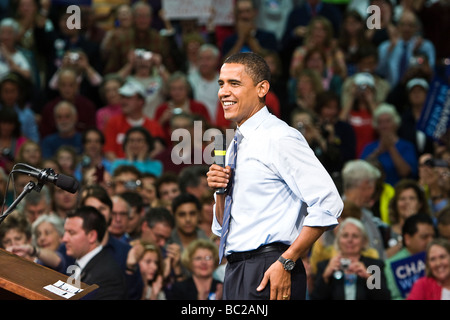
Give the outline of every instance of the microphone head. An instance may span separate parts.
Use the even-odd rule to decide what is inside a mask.
[[[226,143],[224,136],[225,135],[216,135],[214,141],[214,150],[215,160],[216,164],[217,164],[223,167],[225,166],[226,145]]]
[[[61,174],[58,174],[55,184],[58,187],[73,194],[77,192],[79,188],[79,183],[75,178]]]

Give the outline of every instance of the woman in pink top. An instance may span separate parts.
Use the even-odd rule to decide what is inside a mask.
[[[103,132],[109,119],[113,116],[122,113],[120,102],[120,95],[118,91],[124,82],[120,76],[113,74],[105,76],[102,84],[100,88],[100,94],[106,105],[98,110],[96,113],[96,124],[98,129]]]
[[[450,300],[450,241],[440,238],[432,241],[428,247],[426,261],[426,276],[423,277],[417,280],[414,284],[407,299],[410,300]]]

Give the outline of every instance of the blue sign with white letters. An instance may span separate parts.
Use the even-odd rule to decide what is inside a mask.
[[[397,286],[403,298],[405,298],[410,291],[415,281],[421,277],[425,276],[425,265],[426,253],[422,252],[403,259],[398,260],[391,263],[391,269],[392,269]]]
[[[447,131],[450,126],[450,85],[445,81],[436,76],[432,81],[429,88],[425,104],[422,110],[420,118],[417,125],[417,129],[424,132],[428,136],[432,138],[436,141],[439,141]]]

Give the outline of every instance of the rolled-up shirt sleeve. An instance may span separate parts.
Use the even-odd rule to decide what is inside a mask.
[[[343,203],[340,195],[331,177],[310,148],[305,139],[300,133],[293,129],[290,134],[280,137],[276,146],[279,157],[275,157],[275,164],[279,174],[299,200],[304,202],[307,206],[307,214],[303,222],[303,226],[326,226],[333,227],[338,224],[338,220],[343,208]]]
[[[231,209],[231,217],[226,246],[226,254],[252,250],[267,244],[277,242],[292,244],[300,233],[302,226],[323,227],[332,227],[338,224],[337,220],[343,208],[342,200],[332,179],[315,155],[301,133],[269,113],[264,107],[239,127],[243,137],[238,147],[234,176],[233,195],[233,205]],[[214,214],[211,229],[214,234],[221,236],[222,227],[216,217],[214,205]]]

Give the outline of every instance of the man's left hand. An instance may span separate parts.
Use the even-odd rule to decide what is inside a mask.
[[[259,292],[263,290],[267,285],[270,280],[270,300],[289,300],[291,293],[291,276],[290,272],[285,270],[280,262],[277,261],[271,265],[264,274],[264,276],[260,284],[256,290]]]

